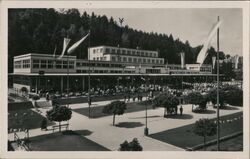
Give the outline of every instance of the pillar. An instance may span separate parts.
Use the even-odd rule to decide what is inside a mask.
[[[82,80],[82,91],[86,90],[85,89],[85,77],[83,75]]]
[[[63,76],[61,76],[61,94],[63,91]]]

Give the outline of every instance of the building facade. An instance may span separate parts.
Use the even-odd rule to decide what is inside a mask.
[[[163,58],[158,58],[158,51],[153,51],[133,49],[115,47],[105,46],[99,46],[97,47],[92,47],[88,49],[88,59],[77,59],[76,56],[64,56],[62,59],[58,59],[52,55],[31,53],[14,57],[14,73],[10,75],[13,77],[13,89],[19,90],[25,87],[28,91],[37,92],[41,89],[47,89],[52,88],[61,92],[65,91],[66,87],[82,90],[86,90],[87,81],[89,76],[91,76],[93,81],[97,78],[101,79],[104,77],[112,76],[110,77],[119,76],[123,77],[140,76],[152,76],[163,77],[175,75],[178,76],[207,76],[212,75],[212,65],[186,64],[184,68],[181,65],[165,64]]]

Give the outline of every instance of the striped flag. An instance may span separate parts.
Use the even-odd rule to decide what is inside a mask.
[[[71,46],[68,50],[68,54],[70,54],[75,51],[76,48],[88,37],[90,33],[88,33],[88,34],[78,41]]]
[[[55,45],[54,53],[53,54],[53,58],[57,57],[56,56],[57,45]]]
[[[67,38],[64,38],[63,46],[63,50],[61,54],[58,58],[59,59],[61,59],[63,57],[69,43],[71,39]]]
[[[198,55],[197,60],[196,62],[202,64],[203,64],[204,61],[207,55],[207,51],[210,46],[211,42],[213,38],[216,33],[217,30],[221,24],[221,21],[218,21],[213,27],[211,31],[210,31],[208,36],[204,44],[203,45],[202,49],[201,50]]]
[[[216,57],[214,55],[212,58],[212,67],[214,70],[216,59]]]

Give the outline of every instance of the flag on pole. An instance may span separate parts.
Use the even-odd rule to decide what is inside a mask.
[[[237,54],[235,57],[235,69],[238,69],[238,65],[239,57]]]
[[[57,57],[56,56],[57,45],[55,45],[54,53],[53,54],[53,58]]]
[[[180,53],[181,57],[181,68],[184,69],[185,61],[185,56],[184,52],[182,52]]]
[[[63,46],[63,50],[61,54],[58,58],[59,59],[61,59],[63,57],[69,43],[71,39],[65,38],[64,39]]]
[[[212,68],[214,69],[215,66],[216,56],[213,56],[212,59]]]
[[[202,64],[204,61],[207,55],[207,51],[210,46],[212,39],[216,33],[217,30],[221,24],[221,21],[218,21],[213,27],[211,31],[210,31],[208,36],[204,44],[203,45],[203,46],[197,57],[197,61],[195,62]]]
[[[71,46],[68,50],[68,54],[70,54],[75,51],[76,48],[88,37],[90,33],[88,33],[88,34],[78,41]]]

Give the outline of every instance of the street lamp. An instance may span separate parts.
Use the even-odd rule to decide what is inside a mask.
[[[149,130],[147,126],[147,106],[149,101],[149,97],[146,97],[146,101],[145,106],[146,104],[145,111],[145,122],[144,135],[147,136],[148,136]],[[148,77],[146,83],[147,81],[147,88],[148,86]]]

